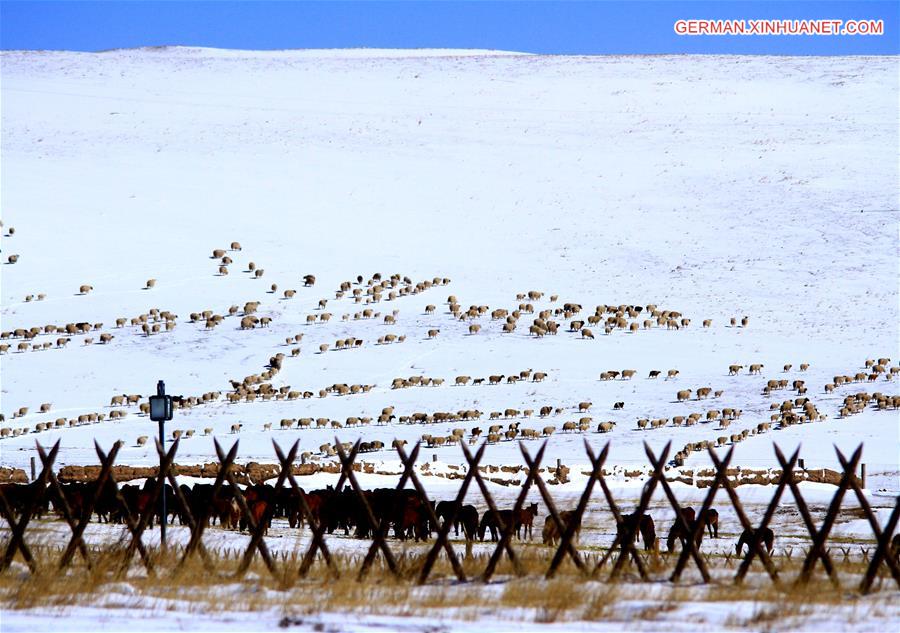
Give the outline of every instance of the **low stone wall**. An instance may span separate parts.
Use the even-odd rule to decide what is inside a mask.
[[[249,462],[243,465],[234,463],[232,470],[236,481],[242,484],[256,483],[278,477],[279,465]],[[502,486],[521,485],[528,474],[528,468],[521,465],[497,466],[478,466],[486,480]],[[766,485],[776,483],[781,474],[781,469],[751,469],[729,468],[727,474],[733,486],[749,484]],[[702,489],[711,486],[715,473],[712,469],[691,470],[670,470],[667,474],[669,481],[676,481]],[[98,477],[101,467],[97,465],[81,466],[69,465],[60,469],[56,476],[61,482],[92,481]],[[794,471],[794,482],[805,481],[838,485],[843,473],[828,469],[811,469]],[[119,465],[113,467],[113,474],[118,483],[158,476],[158,466],[142,467]],[[213,479],[218,476],[220,466],[217,461],[204,464],[186,465],[174,464],[173,468],[176,475]],[[419,475],[451,479],[463,479],[467,473],[463,466],[442,464],[437,468],[432,468],[432,463],[424,462],[419,467]],[[338,462],[297,464],[293,465],[293,474],[300,477],[320,473],[340,474],[341,468]],[[552,467],[539,469],[547,484],[556,485],[569,482],[570,468],[563,465],[559,469]],[[355,472],[399,477],[401,470],[384,470],[369,462],[358,462],[352,466]],[[29,478],[23,469],[0,468],[0,483],[27,483]],[[652,469],[642,470],[624,470],[625,479],[645,479],[652,473]],[[604,469],[603,474],[608,477],[613,473]],[[590,476],[590,471],[581,471],[581,475]]]

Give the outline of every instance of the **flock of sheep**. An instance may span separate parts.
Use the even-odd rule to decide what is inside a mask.
[[[516,294],[516,305],[509,308],[473,304],[465,309],[454,294],[447,297],[442,318],[436,304],[425,305],[424,315],[430,319],[443,318],[463,322],[469,336],[481,335],[491,323],[500,336],[514,334],[525,315],[532,315],[527,336],[540,338],[560,333],[560,321],[569,323],[565,331],[584,339],[595,338],[591,326],[610,335],[618,329],[631,334],[656,328],[676,331],[689,327],[692,320],[678,311],[654,305],[601,304],[586,312],[580,303],[566,302],[559,306],[557,294],[549,296],[550,307],[536,308],[546,295],[539,290]],[[331,298],[319,298],[314,311],[299,320],[311,326],[330,323],[333,313],[326,311],[328,304],[348,300],[366,307],[344,313],[339,322],[376,321],[387,327],[395,326],[402,315],[397,308],[386,313],[375,306],[451,283],[449,278],[438,277],[418,282],[397,273],[386,277],[378,273],[341,282]],[[272,355],[263,370],[230,382],[230,388],[182,398],[176,405],[183,409],[220,403],[235,404],[270,400],[289,401],[369,393],[379,385],[336,383],[316,390],[275,383],[288,355],[279,352]],[[279,312],[259,313],[265,302],[256,300],[232,305],[220,313],[212,309],[196,310],[184,322],[172,311],[155,308],[135,316],[115,318],[115,329],[146,338],[174,330],[181,321],[210,331],[232,320],[237,331],[270,327]],[[770,419],[714,439],[688,443],[673,461],[680,466],[690,453],[713,443],[718,446],[741,441],[774,428],[822,420],[826,417],[807,396],[807,381],[770,378],[760,387],[763,395],[791,388],[798,397],[773,404]],[[273,428],[285,431],[292,429],[340,429],[392,424],[449,424],[478,420],[485,414],[476,408],[398,415],[388,406],[380,414],[349,416],[342,420],[319,417],[282,418]],[[39,339],[56,335],[55,347],[64,348],[73,338],[81,336],[84,345],[94,342],[88,333],[97,333],[100,344],[110,344],[117,335],[103,330],[104,324],[85,321],[20,327],[0,333],[0,340],[16,341],[16,352],[50,349],[55,343]],[[499,424],[490,425],[485,433],[477,426],[467,433],[471,444],[483,439],[490,443],[548,437],[558,429],[554,424],[531,429],[521,425],[538,411],[538,418],[564,414],[569,407],[550,405],[530,407],[515,405],[486,414],[489,420],[516,419],[505,428]],[[149,403],[138,394],[113,395],[108,413],[85,413],[70,419],[59,418],[25,426],[0,428],[0,438],[121,419],[129,414],[127,407],[137,406],[139,415],[149,414]],[[398,377],[380,388],[393,390],[420,387],[510,385],[527,381],[538,384],[548,378],[548,372],[528,370],[474,377],[462,374],[452,379],[421,375]],[[715,423],[718,430],[725,430],[744,413],[734,406],[655,417],[635,417],[634,430],[641,431]],[[892,379],[900,370],[886,358],[866,360],[865,369],[836,377],[823,387],[826,394],[853,383]],[[839,414],[843,419],[870,405],[879,410],[898,408],[900,396],[861,392],[845,396]],[[624,419],[596,421],[587,414],[561,423],[562,433],[613,432]],[[676,390],[674,404],[722,398],[724,390],[704,386]],[[430,447],[448,446],[466,438],[466,429],[455,427],[445,434],[423,433],[422,440]],[[212,250],[218,276],[226,275],[242,245],[235,241],[229,247]],[[351,336],[317,344],[319,353],[364,347],[364,339]],[[765,366],[761,363],[728,365],[728,376],[760,376]],[[631,381],[639,374],[637,368],[601,371],[599,381]],[[290,349],[290,358],[300,357],[303,331],[281,339]],[[678,369],[650,369],[646,379],[678,380]],[[377,345],[404,342],[409,334],[386,333],[377,338]],[[422,340],[438,340],[442,328],[422,326]],[[251,261],[244,270],[254,279],[262,277],[264,270]],[[316,286],[316,276],[309,274],[300,277],[304,289]],[[730,326],[748,328],[749,317],[732,317]],[[172,437],[189,438],[196,434],[194,429],[177,429]],[[593,404],[584,400],[573,407],[579,414],[586,414]],[[287,288],[279,301],[289,301],[297,295],[296,288]],[[28,417],[28,407],[17,408],[12,419]],[[149,278],[142,288],[149,291],[157,287],[157,279]],[[626,409],[626,401],[612,402],[614,412]],[[78,294],[89,294],[94,286],[83,283]],[[367,450],[383,449],[383,443],[368,442]],[[231,433],[240,433],[245,423],[232,424]],[[0,343],[0,353],[9,353],[11,343]],[[265,422],[260,430],[272,432],[273,422]],[[270,284],[268,294],[278,293],[278,283]],[[50,413],[50,403],[42,404],[40,414]],[[137,446],[145,445],[148,435],[137,437]],[[321,454],[333,454],[333,447],[322,446]],[[703,319],[703,328],[712,328],[712,319]],[[11,254],[7,262],[14,265],[20,258]],[[807,372],[809,363],[801,363],[799,372]],[[213,434],[213,427],[205,427],[204,435]],[[784,365],[785,374],[794,366]]]

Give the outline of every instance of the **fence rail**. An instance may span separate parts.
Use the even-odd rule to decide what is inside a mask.
[[[505,555],[515,575],[527,574],[512,541],[529,492],[536,487],[560,540],[543,575],[552,579],[567,558],[585,578],[601,578],[608,562],[613,560],[607,579],[616,580],[630,564],[642,581],[655,581],[635,544],[654,493],[660,489],[675,515],[675,525],[682,547],[668,581],[677,583],[692,561],[704,583],[714,582],[706,559],[698,547],[720,489],[736,514],[748,548],[732,580],[742,584],[754,560],[758,558],[771,582],[780,588],[809,582],[819,561],[833,585],[842,586],[827,544],[847,492],[853,492],[877,544],[856,589],[867,594],[884,568],[900,588],[900,536],[892,538],[900,518],[900,495],[883,529],[854,476],[862,455],[862,444],[848,457],[835,448],[843,473],[820,526],[816,526],[795,478],[799,449],[787,458],[776,444],[772,446],[782,470],[759,525],[752,524],[727,474],[734,448],[721,457],[708,448],[715,472],[698,514],[679,503],[665,474],[670,444],[656,454],[645,443],[645,451],[653,471],[643,487],[636,509],[627,514],[615,499],[602,471],[610,451],[608,442],[597,455],[586,441],[585,452],[592,468],[575,510],[561,513],[540,474],[546,442],[532,455],[523,442],[519,444],[527,474],[511,511],[499,509],[480,471],[486,443],[473,452],[460,441],[467,468],[453,503],[437,511],[415,471],[420,443],[407,454],[402,446],[395,447],[404,468],[394,491],[413,490],[414,509],[438,534],[414,570],[416,582],[427,583],[443,551],[458,582],[489,582]],[[48,450],[36,444],[42,468],[37,480],[27,485],[27,494],[10,501],[13,483],[0,487],[0,511],[9,526],[9,538],[1,547],[0,574],[8,569],[19,552],[33,574],[41,570],[24,536],[40,504],[50,499],[72,534],[60,552],[55,569],[66,570],[78,556],[92,569],[99,547],[86,545],[83,534],[99,503],[117,513],[127,528],[124,554],[116,574],[126,574],[136,555],[148,574],[155,575],[154,557],[143,539],[157,512],[161,495],[171,487],[176,511],[191,533],[186,545],[161,549],[163,555],[176,558],[175,571],[197,554],[209,570],[214,567],[203,537],[213,511],[212,505],[191,504],[176,481],[173,464],[180,444],[177,439],[167,451],[157,440],[160,467],[157,476],[148,480],[142,504],[128,503],[114,476],[113,467],[120,446],[116,443],[108,453],[94,442],[101,468],[89,495],[73,500],[52,470],[60,450],[59,441]],[[227,452],[215,441],[219,467],[209,500],[216,499],[228,483],[241,521],[249,529],[250,541],[241,555],[236,576],[245,574],[257,553],[275,579],[284,579],[287,565],[295,566],[295,577],[304,578],[319,558],[335,576],[342,574],[325,537],[329,525],[292,473],[300,442],[295,442],[287,452],[273,440],[274,451],[280,465],[274,491],[286,491],[297,504],[300,525],[308,524],[312,537],[302,556],[281,556],[281,566],[267,546],[265,533],[276,511],[276,503],[252,498],[238,487],[232,468],[238,452],[238,441]],[[334,491],[348,490],[360,510],[361,531],[372,542],[355,573],[358,579],[365,578],[379,554],[390,573],[400,578],[405,575],[386,537],[398,515],[375,511],[371,494],[359,484],[354,468],[361,444],[345,445],[336,439],[335,446],[341,469]],[[489,510],[485,513],[499,529],[498,538],[482,572],[470,578],[449,539],[471,485],[476,485]],[[787,488],[791,493],[812,543],[795,578],[786,581],[771,557],[770,524]],[[617,527],[615,540],[602,556],[584,555],[574,540],[597,485]],[[464,529],[467,541],[466,556],[471,556],[472,531]]]

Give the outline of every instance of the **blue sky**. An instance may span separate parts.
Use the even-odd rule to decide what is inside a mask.
[[[253,49],[369,47],[388,48],[477,48],[560,54],[620,54],[715,53],[808,55],[900,54],[900,2],[865,2],[649,1],[518,2],[468,1],[421,2],[413,1],[303,2],[250,0],[242,2],[196,1],[93,1],[0,0],[0,49],[58,49],[88,51],[155,45],[182,45]],[[885,34],[876,36],[678,36],[672,27],[677,19],[884,19]]]

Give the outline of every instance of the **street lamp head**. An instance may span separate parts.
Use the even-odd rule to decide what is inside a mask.
[[[165,387],[163,381],[159,381],[157,388],[157,395],[149,397],[150,413],[150,417],[152,421],[160,422],[171,420],[173,416],[173,406],[172,397],[165,395]]]

